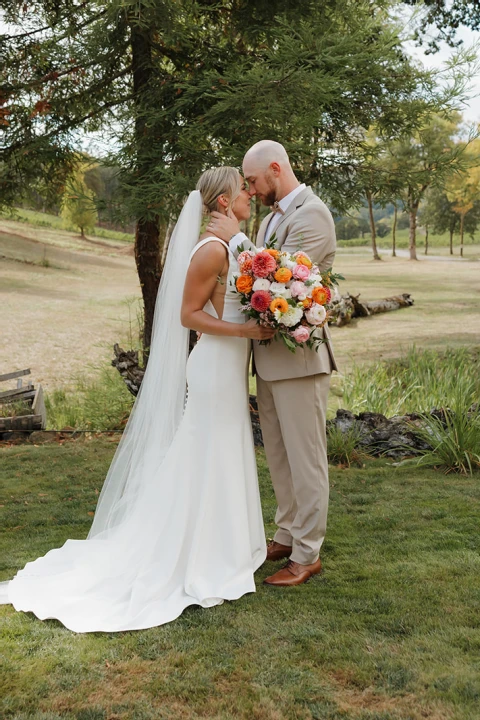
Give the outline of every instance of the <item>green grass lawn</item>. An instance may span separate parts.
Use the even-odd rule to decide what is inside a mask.
[[[188,608],[175,623],[139,632],[76,635],[54,620],[42,622],[30,614],[17,613],[9,606],[0,607],[4,655],[1,717],[19,720],[188,720],[192,719],[323,720],[472,720],[477,717],[480,700],[480,613],[478,507],[480,491],[478,477],[466,478],[430,471],[395,468],[383,461],[371,462],[363,469],[331,469],[331,500],[328,537],[322,553],[325,572],[304,586],[290,589],[267,588],[260,583],[279,565],[267,564],[257,572],[257,593],[212,609]],[[18,568],[69,538],[85,538],[100,488],[115,448],[114,437],[40,446],[18,446],[0,449],[4,524],[1,579],[11,578]],[[259,453],[260,481],[268,536],[273,533],[274,500],[263,454]]]

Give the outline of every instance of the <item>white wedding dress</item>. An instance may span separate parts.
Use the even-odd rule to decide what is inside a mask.
[[[183,416],[162,461],[141,485],[133,508],[116,525],[84,540],[68,539],[64,545],[29,563],[9,582],[0,584],[0,602],[11,603],[18,611],[31,611],[40,619],[55,618],[75,632],[136,630],[160,625],[176,619],[190,604],[210,607],[255,591],[254,572],[265,560],[266,548],[249,411],[247,370],[249,355],[248,339],[203,334],[188,358],[187,367],[188,398]],[[234,323],[244,322],[237,295],[232,291],[230,281],[239,267],[229,249],[229,268],[222,319]],[[197,245],[193,252],[208,242],[219,241],[210,237]],[[204,310],[217,316],[210,300]]]

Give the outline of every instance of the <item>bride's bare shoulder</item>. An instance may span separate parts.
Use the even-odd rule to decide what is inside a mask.
[[[213,264],[224,263],[225,259],[228,254],[228,249],[225,242],[211,235],[206,234],[200,238],[194,249],[192,262],[206,264]],[[202,240],[210,239],[211,237],[213,242],[206,242],[202,244]]]

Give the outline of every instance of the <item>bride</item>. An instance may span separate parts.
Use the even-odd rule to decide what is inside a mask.
[[[56,618],[74,632],[121,631],[153,627],[176,619],[188,605],[213,606],[255,591],[254,572],[265,561],[266,549],[248,404],[249,339],[267,339],[273,332],[243,318],[237,295],[232,291],[232,276],[239,268],[226,243],[212,235],[199,239],[202,211],[233,212],[239,221],[250,217],[250,199],[238,170],[226,166],[205,171],[184,206],[171,239],[157,299],[149,363],[137,399],[107,475],[87,540],[68,539],[63,546],[28,564],[10,582],[0,583],[0,602],[12,604],[17,611],[32,611],[39,619]],[[202,334],[187,361],[189,328]]]

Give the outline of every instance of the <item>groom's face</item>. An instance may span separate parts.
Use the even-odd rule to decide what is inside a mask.
[[[264,206],[272,206],[276,199],[277,191],[277,185],[276,176],[270,165],[267,169],[262,169],[246,161],[243,166],[244,176],[248,184],[250,197],[257,196]]]

